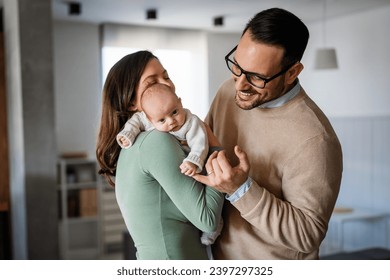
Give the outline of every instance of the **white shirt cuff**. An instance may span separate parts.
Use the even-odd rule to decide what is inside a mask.
[[[231,195],[226,195],[226,199],[230,201],[232,203],[236,202],[238,200],[248,191],[252,184],[252,180],[249,176],[248,178],[235,192]]]

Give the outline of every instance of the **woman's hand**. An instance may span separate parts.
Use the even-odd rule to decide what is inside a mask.
[[[239,160],[238,166],[232,167],[228,160],[224,151],[213,152],[209,158],[205,166],[207,171],[207,176],[197,174],[193,176],[194,179],[206,185],[211,186],[221,192],[231,195],[247,180],[250,168],[250,165],[246,153],[237,146],[235,146],[235,153]]]

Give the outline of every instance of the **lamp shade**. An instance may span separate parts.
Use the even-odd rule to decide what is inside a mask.
[[[315,64],[315,69],[336,69],[338,68],[338,64],[337,60],[336,51],[334,48],[319,48],[321,49],[317,49],[316,53]]]

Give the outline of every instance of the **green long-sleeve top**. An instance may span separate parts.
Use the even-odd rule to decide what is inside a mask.
[[[170,134],[154,130],[141,133],[137,138],[133,146],[129,149],[121,151],[117,165],[116,182],[115,192],[118,204],[127,227],[135,243],[138,259],[207,259],[206,247],[200,243],[200,231],[209,232],[216,230],[221,214],[223,202],[223,195],[210,187],[204,186],[190,177],[181,174],[179,167],[186,156],[178,141]]]

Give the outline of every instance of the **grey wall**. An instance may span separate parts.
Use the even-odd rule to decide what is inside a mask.
[[[241,37],[241,33],[208,33],[207,36],[208,70],[209,100],[210,105],[219,87],[223,81],[231,77],[231,73],[228,69],[224,59],[225,55],[235,46],[237,45]]]
[[[55,114],[57,138],[58,149],[59,153],[74,152],[86,152],[92,159],[95,155],[96,138],[100,112],[101,85],[99,28],[97,25],[77,23],[54,22],[53,30],[54,42],[54,56],[55,66],[54,70],[55,78],[54,84],[55,88]]]

